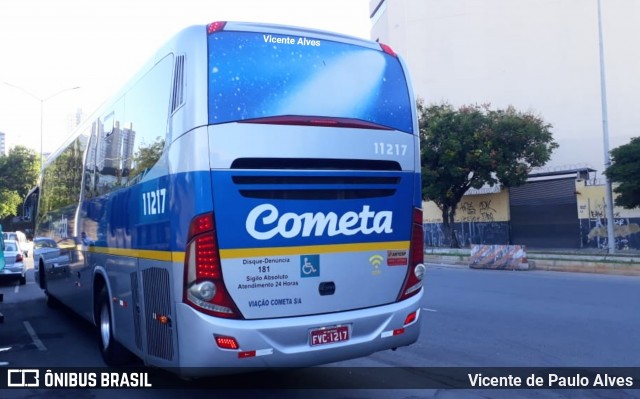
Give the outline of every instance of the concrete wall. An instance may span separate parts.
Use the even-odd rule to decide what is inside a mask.
[[[461,244],[466,246],[472,244],[509,244],[509,211],[508,192],[503,190],[497,193],[466,195],[457,207],[455,228],[458,239]],[[449,245],[449,241],[442,231],[442,215],[438,207],[432,201],[424,201],[423,206],[423,211],[425,227],[425,242],[427,246],[441,247]]]

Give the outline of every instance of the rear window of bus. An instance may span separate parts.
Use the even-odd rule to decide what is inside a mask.
[[[282,35],[248,32],[218,32],[209,36],[209,124],[215,124],[285,115],[298,115],[356,119],[413,134],[412,110],[406,78],[398,58],[378,50],[345,43],[287,35]]]

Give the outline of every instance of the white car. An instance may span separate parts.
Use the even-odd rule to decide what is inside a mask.
[[[5,265],[0,272],[0,276],[9,276],[13,278],[18,278],[21,285],[26,284],[26,272],[23,260],[23,254],[16,241],[12,240],[4,240],[4,255]]]
[[[29,248],[30,250],[30,245],[24,233],[20,231],[16,231],[14,232],[3,232],[2,235],[5,240],[12,240],[16,242],[23,255],[28,258]]]

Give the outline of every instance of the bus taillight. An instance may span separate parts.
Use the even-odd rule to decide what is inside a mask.
[[[211,23],[207,26],[207,30],[208,34],[210,34],[221,31],[223,30],[227,22],[223,21],[217,21],[212,23]]]
[[[241,318],[240,314],[224,285],[216,236],[213,213],[198,216],[191,221],[185,263],[184,302],[198,310],[214,316],[229,318]]]
[[[393,49],[388,45],[381,43],[379,43],[380,46],[383,51],[388,54],[394,57],[397,57],[397,55]]]
[[[418,293],[422,287],[422,280],[426,269],[424,265],[424,234],[422,220],[422,210],[414,207],[413,214],[410,248],[410,260],[406,278],[398,299],[400,301],[408,298]]]

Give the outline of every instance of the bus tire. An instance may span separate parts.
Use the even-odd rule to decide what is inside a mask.
[[[40,260],[39,263],[38,276],[39,284],[40,288],[46,291],[47,289],[47,284],[46,277],[45,268],[43,260]]]
[[[114,339],[113,330],[113,322],[109,299],[106,288],[103,288],[98,296],[97,319],[99,348],[104,361],[107,365],[112,367],[123,366],[130,362],[131,358],[130,352]]]
[[[49,293],[47,292],[45,292],[46,298],[46,302],[47,306],[51,309],[59,309],[61,304],[58,300]]]

